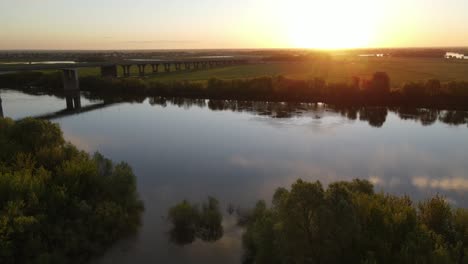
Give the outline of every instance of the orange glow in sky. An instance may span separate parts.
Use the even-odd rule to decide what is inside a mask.
[[[170,1],[152,0],[102,0],[98,1],[88,0],[75,1],[61,0],[16,0],[14,1],[0,1],[0,49],[185,49],[230,48],[314,48],[327,49],[373,47],[407,47],[468,46],[468,17],[465,13],[468,8],[468,1],[464,0],[303,0],[228,0],[174,0]]]

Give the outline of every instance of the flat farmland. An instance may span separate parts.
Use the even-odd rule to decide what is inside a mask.
[[[349,82],[353,76],[366,77],[370,77],[374,72],[381,71],[385,72],[390,76],[393,87],[400,87],[403,83],[411,81],[424,81],[430,79],[438,79],[443,82],[454,81],[468,81],[468,60],[455,60],[424,58],[363,57],[346,57],[337,56],[327,60],[320,60],[304,62],[280,62],[262,63],[203,69],[185,71],[187,70],[176,71],[173,67],[170,73],[163,72],[163,68],[160,64],[159,73],[153,74],[149,65],[146,68],[146,74],[145,79],[161,81],[165,82],[174,80],[201,81],[207,80],[211,78],[228,79],[251,78],[265,76],[282,76],[295,79],[302,79],[306,80],[316,78],[322,78],[330,82]],[[80,70],[80,76],[96,76],[100,74],[99,68],[86,68]],[[132,76],[138,76],[138,68],[134,65],[131,69]],[[119,76],[124,75],[120,66],[118,72]]]

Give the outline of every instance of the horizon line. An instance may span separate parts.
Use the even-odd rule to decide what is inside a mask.
[[[265,48],[132,48],[110,49],[77,49],[55,48],[41,48],[35,49],[31,48],[23,49],[0,49],[0,52],[21,51],[212,51],[245,50],[303,50],[326,51],[337,51],[356,50],[399,49],[448,49],[446,48],[468,49],[468,46],[457,46],[394,46],[372,47],[339,48],[332,49],[318,48],[285,47],[277,47],[273,48],[269,47]]]

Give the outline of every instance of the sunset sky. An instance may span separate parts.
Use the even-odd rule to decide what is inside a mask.
[[[0,0],[0,49],[178,49],[221,48],[322,48],[326,49],[366,47],[403,47],[468,46],[468,0],[333,0],[319,1],[315,0],[239,0],[235,1],[219,0],[78,0]]]

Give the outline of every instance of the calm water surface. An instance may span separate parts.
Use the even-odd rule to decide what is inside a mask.
[[[133,238],[119,243],[95,263],[239,263],[241,254],[241,230],[235,227],[235,219],[226,216],[224,222],[225,236],[216,243],[196,242],[192,245],[181,247],[168,242],[169,225],[164,217],[168,208],[183,199],[201,201],[209,195],[217,197],[224,207],[230,203],[240,207],[251,207],[257,199],[269,199],[276,188],[289,185],[299,178],[327,183],[331,181],[359,178],[368,179],[375,183],[377,190],[399,194],[407,194],[418,200],[437,193],[445,195],[453,204],[468,207],[468,113],[462,112],[432,111],[417,109],[342,109],[325,105],[256,103],[151,98],[139,103],[123,103],[105,106],[81,114],[65,115],[52,121],[59,123],[67,139],[88,152],[98,151],[115,161],[125,161],[131,164],[137,177],[139,192],[146,206],[141,231]],[[4,115],[16,119],[59,111],[65,108],[65,100],[50,96],[34,96],[3,90],[0,94]],[[99,103],[81,98],[82,107]]]

